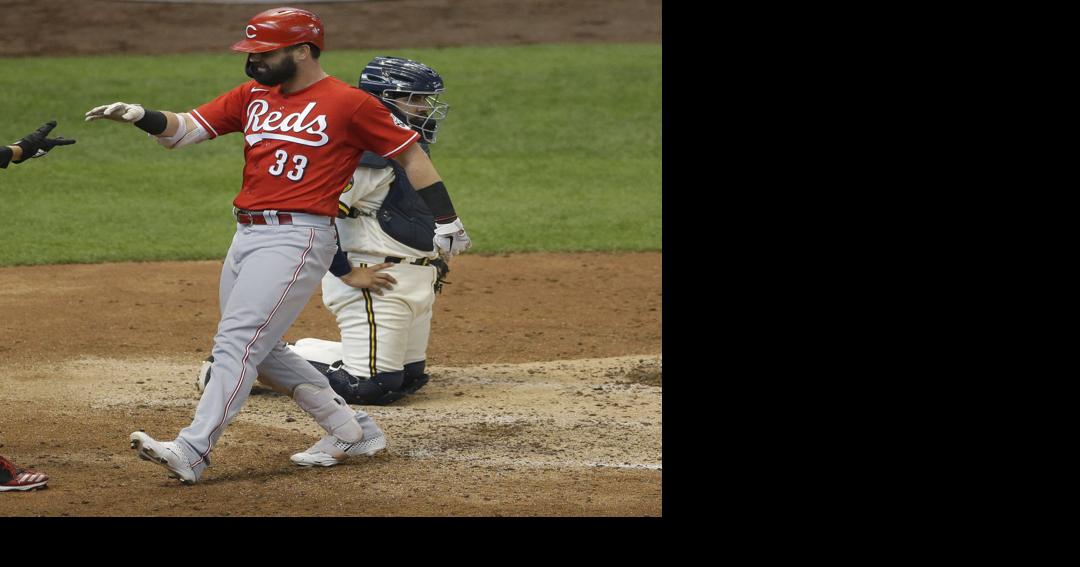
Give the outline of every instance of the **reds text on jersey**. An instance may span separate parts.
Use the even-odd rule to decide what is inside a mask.
[[[280,93],[280,86],[269,87],[250,81],[193,110],[191,114],[212,138],[234,132],[242,132],[245,136],[243,186],[233,205],[241,209],[295,211],[328,216],[336,216],[338,197],[350,180],[360,155],[367,149],[388,158],[398,154],[419,138],[419,134],[394,119],[389,111],[372,95],[332,77],[326,77],[302,90],[287,94]]]

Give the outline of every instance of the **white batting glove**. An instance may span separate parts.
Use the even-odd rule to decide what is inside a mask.
[[[145,115],[145,110],[141,105],[116,102],[111,104],[95,107],[85,114],[85,121],[91,121],[104,118],[120,122],[133,123],[142,119]]]
[[[444,224],[435,223],[435,234],[433,241],[441,256],[448,257],[461,253],[470,248],[472,244],[471,240],[465,231],[460,219],[455,219],[453,222]]]

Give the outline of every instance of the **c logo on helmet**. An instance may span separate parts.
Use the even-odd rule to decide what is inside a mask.
[[[245,34],[247,38],[254,38],[256,37],[255,32],[257,29],[256,27],[252,25],[248,25],[245,30]]]

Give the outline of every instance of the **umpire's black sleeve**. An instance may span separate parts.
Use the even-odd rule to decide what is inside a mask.
[[[13,156],[13,152],[9,147],[5,146],[0,146],[0,168],[6,168],[11,160]]]

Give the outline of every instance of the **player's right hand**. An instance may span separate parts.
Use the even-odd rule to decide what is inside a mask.
[[[364,289],[368,289],[377,295],[382,295],[382,289],[391,290],[397,281],[394,277],[387,273],[382,273],[379,271],[396,265],[393,263],[382,263],[365,267],[355,267],[348,273],[339,277],[343,282],[355,288]]]
[[[91,121],[104,118],[120,122],[132,123],[141,120],[145,115],[145,110],[141,105],[116,102],[111,104],[99,106],[92,109],[85,114],[85,121]]]

